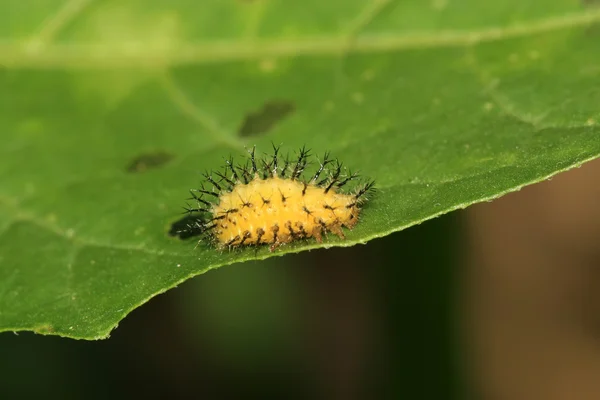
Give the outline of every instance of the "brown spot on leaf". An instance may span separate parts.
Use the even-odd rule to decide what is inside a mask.
[[[51,334],[54,332],[54,328],[52,325],[48,324],[43,324],[43,325],[36,327],[35,331],[38,333],[43,334]]]
[[[173,159],[174,155],[165,151],[158,151],[154,152],[144,153],[134,158],[129,164],[126,168],[127,172],[133,173],[137,173],[144,172],[149,169],[161,167]]]
[[[273,100],[264,104],[262,108],[256,112],[250,113],[246,116],[239,131],[240,136],[253,136],[266,133],[270,130],[281,120],[285,118],[295,110],[295,106],[292,102],[285,100]]]

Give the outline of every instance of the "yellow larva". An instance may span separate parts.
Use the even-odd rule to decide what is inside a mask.
[[[270,245],[271,250],[281,245],[300,239],[315,238],[318,242],[322,242],[322,235],[328,231],[344,238],[343,227],[351,229],[358,222],[361,206],[366,199],[366,194],[373,190],[373,181],[364,182],[352,191],[344,193],[342,189],[357,178],[356,174],[348,173],[337,160],[330,160],[327,152],[313,174],[307,179],[302,177],[308,163],[309,151],[304,148],[300,150],[296,159],[291,162],[288,158],[279,166],[278,147],[274,147],[274,154],[267,159],[256,160],[254,147],[250,152],[249,162],[242,166],[234,166],[232,159],[226,160],[225,173],[215,172],[205,175],[208,184],[213,186],[209,190],[203,185],[201,189],[192,190],[192,199],[196,201],[196,207],[186,209],[191,215],[200,215],[190,228],[203,231],[210,235],[219,248],[266,244]]]

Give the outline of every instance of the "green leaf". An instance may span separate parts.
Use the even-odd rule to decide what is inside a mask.
[[[441,214],[505,194],[597,157],[600,153],[600,46],[600,11],[591,1],[555,0],[484,2],[477,0],[330,1],[240,0],[183,1],[133,0],[48,0],[42,1],[4,0],[0,6],[0,294],[0,330],[25,330],[84,339],[104,338],[131,310],[186,279],[222,265],[321,247],[353,245],[392,233]],[[377,180],[379,193],[363,211],[361,223],[342,241],[330,236],[323,245],[310,240],[270,252],[264,249],[220,253],[206,245],[169,236],[170,225],[178,220],[189,188],[198,187],[202,170],[222,167],[224,156],[244,154],[244,146],[258,145],[259,151],[268,151],[271,140],[291,150],[305,144],[319,154],[329,149],[347,165]]]

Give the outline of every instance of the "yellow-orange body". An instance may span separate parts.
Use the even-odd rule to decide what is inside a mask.
[[[237,183],[231,191],[220,194],[218,205],[213,206],[211,212],[214,218],[218,218],[213,234],[221,247],[255,244],[270,244],[274,247],[304,237],[314,237],[317,241],[321,241],[322,232],[329,231],[343,238],[342,225],[350,229],[357,223],[360,210],[355,195],[337,193],[334,186],[329,189],[313,184],[275,176],[263,180],[257,176],[247,184]]]

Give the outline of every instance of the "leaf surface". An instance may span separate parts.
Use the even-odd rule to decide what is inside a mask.
[[[477,0],[334,1],[234,0],[189,1],[127,0],[47,0],[39,2],[4,0],[0,6],[0,244],[0,330],[26,330],[83,339],[104,338],[131,310],[188,278],[226,264],[328,246],[348,246],[381,237],[452,210],[497,197],[591,160],[600,154],[600,45],[600,11],[592,2],[565,0],[481,2]],[[171,224],[177,221],[189,189],[200,185],[200,172],[221,167],[225,156],[244,154],[244,146],[257,145],[259,151],[268,151],[271,141],[291,151],[305,144],[319,154],[329,150],[346,165],[376,179],[378,193],[363,211],[361,223],[342,241],[330,235],[323,245],[304,241],[269,253],[268,249],[222,252],[168,235]]]

